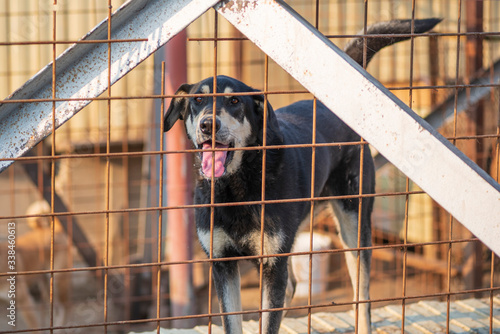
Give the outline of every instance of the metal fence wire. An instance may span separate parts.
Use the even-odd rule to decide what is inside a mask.
[[[268,311],[262,297],[264,261],[289,256],[298,282],[294,300],[281,310],[287,311],[280,330],[292,333],[356,333],[360,305],[371,302],[373,331],[384,333],[455,333],[459,332],[500,333],[499,257],[420,188],[372,147],[376,170],[376,193],[341,194],[328,199],[353,199],[365,204],[361,199],[376,198],[372,216],[372,246],[345,249],[337,233],[336,217],[328,210],[319,210],[321,199],[313,194],[302,198],[265,199],[266,169],[262,168],[260,192],[252,202],[218,203],[214,197],[215,179],[211,181],[212,194],[210,204],[193,204],[193,193],[197,177],[193,156],[204,150],[191,146],[181,122],[164,133],[164,115],[170,104],[180,85],[219,75],[229,75],[255,88],[275,110],[296,101],[316,98],[215,10],[208,10],[117,83],[114,54],[148,41],[152,36],[135,37],[132,30],[115,38],[112,32],[123,24],[113,13],[126,1],[8,0],[0,2],[0,94],[0,124],[28,109],[13,125],[37,124],[29,142],[23,142],[21,129],[0,136],[3,151],[0,163],[12,164],[0,173],[0,332],[171,333],[180,328],[215,334],[223,329],[212,274],[215,261],[240,260],[243,327],[249,333],[263,332],[262,315]],[[395,19],[443,18],[432,31],[421,36],[409,33],[409,40],[381,50],[365,69],[499,183],[500,161],[500,1],[491,0],[420,0],[406,1],[384,0],[295,0],[286,3],[321,33],[340,48],[373,23]],[[257,205],[261,219],[259,255],[216,259],[213,249],[218,241],[213,226],[215,207]],[[292,252],[266,254],[264,228],[272,204],[310,202],[312,217],[298,232]],[[71,45],[86,46],[85,52],[105,46],[105,59],[95,59],[74,76],[74,80],[92,73],[100,60],[108,65],[97,77],[103,93],[91,98],[93,86],[78,97],[68,98],[64,90],[74,81],[58,81],[58,70],[74,65],[55,61]],[[366,249],[372,252],[370,301],[363,301],[353,293],[344,256],[348,251],[358,258]],[[314,180],[317,149],[326,146],[342,148],[357,146],[363,154],[370,142],[317,143],[314,135],[309,144],[228,149],[234,151],[310,148],[312,156],[309,179]],[[212,221],[209,257],[199,245],[194,224],[195,210],[209,207]],[[69,107],[81,103],[89,104],[70,119],[58,109],[62,105]],[[47,80],[29,80],[49,63]],[[11,155],[14,145],[33,148],[23,155]],[[24,84],[34,88],[29,93],[8,96]],[[98,25],[99,39],[80,39]],[[49,106],[51,116],[45,121],[36,106]],[[159,24],[154,19],[141,21],[134,29]],[[449,198],[460,200],[461,194],[443,188]],[[137,60],[124,56],[118,69]],[[43,89],[50,94],[39,98],[35,93]],[[81,55],[76,52],[70,53],[76,63]],[[256,93],[232,93],[236,98]],[[208,97],[226,95],[207,92]],[[250,3],[235,1],[243,7]]]

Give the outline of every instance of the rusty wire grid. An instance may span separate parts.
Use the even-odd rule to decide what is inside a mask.
[[[191,155],[201,152],[184,142],[169,146],[175,140],[163,131],[163,115],[177,87],[170,87],[168,58],[146,62],[125,85],[111,88],[111,44],[130,43],[146,39],[111,39],[112,13],[124,1],[100,0],[98,5],[73,6],[67,1],[47,1],[38,12],[30,12],[31,1],[6,1],[0,9],[6,30],[0,39],[0,58],[6,60],[0,70],[6,96],[38,70],[31,67],[27,74],[21,66],[29,47],[51,48],[42,61],[53,61],[71,43],[105,43],[108,47],[107,92],[97,98],[73,99],[58,98],[57,81],[52,79],[52,98],[6,100],[1,103],[52,103],[52,134],[24,157],[8,158],[16,162],[0,175],[0,243],[8,247],[8,225],[15,222],[18,254],[15,265],[17,285],[17,327],[9,326],[2,316],[0,332],[72,332],[121,333],[204,326],[209,334],[221,322],[211,276],[214,261],[242,260],[243,312],[236,313],[259,323],[256,332],[261,332],[263,308],[263,258],[286,257],[305,259],[305,294],[297,297],[291,306],[284,308],[290,317],[307,316],[307,332],[313,332],[312,318],[315,312],[339,312],[353,309],[357,320],[359,304],[371,302],[372,309],[388,305],[400,305],[402,314],[398,329],[403,334],[409,325],[405,312],[411,303],[435,299],[446,303],[444,331],[453,333],[452,301],[468,298],[488,298],[490,311],[484,332],[496,333],[500,327],[494,299],[500,291],[499,259],[407,177],[387,162],[377,169],[377,193],[355,195],[331,196],[326,199],[361,199],[375,196],[372,247],[359,247],[342,250],[333,219],[327,212],[314,217],[315,204],[326,197],[315,197],[313,181],[310,197],[274,200],[265,199],[265,167],[262,171],[261,200],[249,202],[215,203],[213,178],[211,204],[197,206],[190,201],[193,183]],[[295,0],[288,3],[334,43],[341,45],[374,22],[397,18],[444,17],[444,21],[426,38],[409,34],[410,42],[383,50],[367,70],[424,118],[452,99],[453,119],[442,124],[438,130],[498,182],[500,165],[500,77],[494,70],[499,61],[500,7],[497,1],[453,0],[416,0],[406,3],[390,0],[348,2],[344,1]],[[229,74],[260,90],[255,93],[233,93],[238,96],[262,93],[275,109],[302,98],[315,98],[212,9],[190,26],[180,38],[187,48],[186,81],[193,83],[211,75]],[[261,205],[261,247],[259,256],[215,259],[213,255],[213,224],[216,206]],[[264,252],[264,220],[267,204],[310,202],[312,215],[304,233],[308,236],[303,248],[290,253],[269,255]],[[371,301],[365,301],[353,296],[343,256],[344,252],[357,252],[359,277],[359,253],[364,250],[373,250]],[[211,207],[211,256],[205,257],[195,239],[192,221],[195,208]],[[78,35],[65,35],[75,16],[89,17],[80,35],[93,28],[90,18],[107,19],[108,36],[102,41],[77,41]],[[55,103],[76,100],[94,101],[82,113],[93,113],[93,118],[75,118],[59,129],[55,129]],[[367,141],[317,144],[314,135],[311,144],[281,147],[266,145],[265,133],[262,147],[222,149],[228,151],[310,148],[312,153],[311,180],[314,180],[316,147],[359,145],[362,158]],[[177,258],[171,246],[177,236],[169,234],[172,219],[186,219],[188,248],[183,258]],[[175,181],[166,171],[177,162],[187,176],[175,202],[167,194]],[[489,88],[489,93],[463,113],[460,109],[460,97],[475,88]],[[25,41],[12,21],[21,17],[20,26],[38,16],[47,18],[30,27]],[[313,239],[327,234],[333,247],[315,249]],[[0,279],[4,281],[13,275],[2,264],[6,257],[1,255]],[[260,275],[243,260],[260,260]],[[315,258],[329,270],[316,268]],[[52,66],[52,77],[56,78],[57,66]],[[183,279],[171,273],[184,272]],[[382,37],[374,34],[364,39]],[[490,81],[475,82],[480,77]],[[205,96],[222,96],[222,92]]]

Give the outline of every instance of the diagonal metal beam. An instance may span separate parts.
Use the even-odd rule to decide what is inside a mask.
[[[282,1],[254,1],[232,1],[215,6],[219,13],[223,16],[342,119],[348,125],[366,139],[390,161],[416,183],[490,248],[500,255],[500,185],[495,181],[407,106]]]
[[[198,17],[214,5],[219,0],[131,0],[122,5],[112,16],[112,39],[148,39],[137,42],[111,43],[111,83],[115,83]],[[9,103],[0,104],[0,160],[0,173],[14,161],[7,159],[21,156],[52,132],[52,101],[44,102],[39,100],[52,99],[52,63],[44,68],[5,100],[35,99],[39,102]],[[84,99],[97,97],[107,89],[108,77],[108,42],[96,44],[74,44],[56,59],[56,98],[61,99],[82,99],[56,102],[56,127],[60,126],[92,101]],[[107,40],[108,21],[106,19],[85,36],[82,40]]]

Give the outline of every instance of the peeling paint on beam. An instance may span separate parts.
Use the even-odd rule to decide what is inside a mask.
[[[500,185],[409,108],[382,85],[282,1],[233,1],[216,7],[219,13],[223,16],[269,56],[338,115],[341,119],[369,142],[390,161],[409,177],[497,254],[500,252]]]
[[[122,5],[112,16],[112,39],[147,39],[147,41],[135,42],[111,43],[112,64],[111,69],[111,82],[115,83],[203,13],[214,5],[219,0],[131,0]],[[60,126],[92,101],[84,99],[97,97],[107,89],[108,77],[108,42],[97,44],[76,44],[70,47],[56,59],[56,98],[61,99],[83,99],[56,103],[56,128]],[[0,104],[0,159],[20,157],[52,132],[52,102],[32,102],[30,103],[8,103]],[[36,99],[52,99],[52,63],[44,68],[5,100]],[[107,40],[107,18],[85,36],[83,40]],[[13,160],[2,160],[0,164],[0,172],[12,164]]]

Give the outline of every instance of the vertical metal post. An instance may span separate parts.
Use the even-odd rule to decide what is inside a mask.
[[[429,36],[429,51],[428,58],[430,82],[430,86],[437,86],[439,82],[440,67],[439,60],[439,49],[438,38],[435,36]],[[447,215],[441,207],[436,201],[432,201],[433,228],[432,237],[433,240],[442,240],[446,230],[446,220],[444,219]],[[444,244],[437,247],[424,247],[424,257],[431,259],[441,259],[445,257],[447,245]],[[438,98],[439,98],[437,90],[431,88],[430,93],[430,110],[434,110],[439,101]],[[444,277],[440,277],[436,283],[444,287]]]
[[[476,35],[467,35],[465,48],[466,52],[466,75],[465,82],[468,83],[474,80],[478,73],[483,67],[483,40],[482,36]],[[466,2],[466,25],[468,33],[479,33],[483,32],[483,1],[479,0],[470,0]],[[470,107],[467,113],[470,119],[469,135],[475,136],[476,135],[484,134],[484,105],[483,101],[479,101],[476,105]],[[481,167],[485,168],[484,157],[483,140],[476,140],[471,143],[471,149],[474,161]]]
[[[432,86],[438,86],[439,71],[440,67],[439,60],[439,49],[438,38],[435,36],[429,36],[429,62],[430,84]],[[438,101],[438,95],[437,90],[431,88],[430,93],[430,109],[432,110],[437,105]]]
[[[51,196],[50,204],[52,216],[50,218],[51,221],[50,226],[51,230],[50,243],[50,270],[54,270],[54,258],[55,218],[54,214],[55,202],[55,160],[51,159],[51,170],[50,187],[51,191],[50,198]],[[53,1],[54,8],[52,14],[53,23],[52,26],[52,35],[54,43],[52,46],[52,58],[54,66],[52,68],[52,83],[51,87],[52,91],[52,98],[56,99],[56,68],[55,64],[56,54],[56,22],[57,8],[56,10],[57,0]],[[50,317],[49,322],[51,334],[54,332],[52,327],[54,326],[54,273],[51,271],[50,276],[49,290],[50,310]],[[56,105],[54,101],[52,104],[52,128],[51,157],[55,156],[56,150],[55,115]]]
[[[183,153],[179,154],[166,154],[166,163],[167,176],[166,183],[166,194],[168,206],[186,205],[192,202],[191,187],[191,158],[189,154]],[[167,255],[169,261],[184,261],[192,258],[192,220],[188,209],[167,210]],[[179,316],[191,314],[194,308],[193,300],[192,265],[169,265],[170,303],[171,316]],[[187,34],[184,30],[171,39],[165,47],[166,69],[166,94],[174,94],[179,86],[187,81],[187,70],[186,47]],[[172,151],[183,150],[189,148],[182,122],[178,122],[166,135],[166,151]],[[189,320],[182,321],[173,321],[176,327],[189,326]]]
[[[243,38],[243,34],[236,28],[232,27],[231,33],[236,40],[233,43],[233,58],[235,63],[234,68],[234,77],[240,80],[244,80],[243,75],[243,54],[244,50],[243,41],[241,38]]]
[[[465,284],[467,289],[478,288],[482,287],[482,245],[479,243],[473,243],[466,246],[464,255],[465,259],[464,274]],[[468,83],[475,79],[478,72],[483,66],[483,40],[482,36],[474,35],[468,35],[466,39],[466,77],[465,82]],[[467,32],[477,32],[479,33],[483,31],[483,0],[470,0],[465,2]],[[474,136],[484,134],[484,101],[480,100],[477,104],[471,106],[467,112],[468,118],[467,135]],[[483,140],[480,139],[471,141],[469,148],[468,146],[469,155],[480,167],[485,168],[485,161]]]

